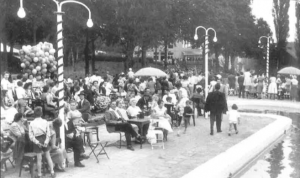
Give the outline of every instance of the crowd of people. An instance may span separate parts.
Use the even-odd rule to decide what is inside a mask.
[[[228,76],[229,92],[230,95],[236,95],[241,98],[246,98],[269,99],[275,99],[282,100],[286,99],[290,100],[294,102],[298,99],[299,95],[299,83],[296,75],[271,75],[268,79],[263,73],[259,74],[254,73],[253,71],[247,70],[247,71]]]
[[[221,132],[222,114],[227,112],[227,95],[237,95],[241,97],[266,98],[267,96],[272,99],[282,99],[288,95],[292,101],[296,101],[299,87],[297,77],[283,76],[266,78],[263,74],[257,75],[248,70],[243,73],[232,74],[225,77],[221,75],[209,75],[209,91],[205,91],[205,78],[203,73],[198,74],[193,70],[184,71],[178,70],[171,70],[167,72],[169,76],[159,77],[135,77],[133,72],[130,68],[128,74],[122,73],[113,76],[108,72],[101,76],[97,74],[88,74],[84,77],[65,78],[64,84],[65,117],[58,118],[59,84],[55,75],[45,77],[19,74],[13,79],[8,71],[4,73],[1,82],[1,138],[12,138],[13,157],[16,165],[19,165],[24,152],[36,152],[37,159],[38,176],[41,176],[42,151],[48,163],[52,177],[56,177],[54,171],[64,171],[64,162],[69,162],[66,151],[58,146],[61,145],[59,129],[62,125],[63,118],[65,122],[65,141],[66,149],[72,150],[74,155],[74,166],[79,167],[84,167],[81,161],[87,158],[83,144],[84,132],[82,124],[96,121],[94,116],[100,113],[104,113],[105,122],[108,129],[124,132],[127,143],[127,149],[134,151],[131,138],[135,138],[138,143],[148,140],[151,144],[156,138],[154,131],[158,127],[163,130],[165,137],[176,128],[184,127],[183,135],[187,130],[192,116],[201,116],[206,112],[210,112],[211,128],[210,135],[214,135],[214,122],[216,121],[217,132]],[[148,117],[156,121],[144,126],[143,131],[137,125],[129,124],[127,120]],[[237,134],[237,124],[239,115],[235,104],[230,113],[230,130],[233,125]],[[88,140],[94,140],[91,133]],[[205,92],[209,92],[206,100]]]

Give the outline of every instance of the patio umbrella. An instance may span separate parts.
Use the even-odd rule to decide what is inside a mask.
[[[167,76],[167,74],[161,70],[156,68],[148,67],[144,68],[143,68],[137,71],[134,75],[137,76],[156,76],[158,77]]]
[[[286,67],[278,71],[279,74],[283,74],[296,75],[300,75],[300,69],[293,67]]]

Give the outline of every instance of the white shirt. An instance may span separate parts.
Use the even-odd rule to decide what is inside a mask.
[[[138,115],[141,111],[141,110],[138,106],[132,107],[133,106],[129,106],[127,110],[128,115],[134,117]]]
[[[292,85],[298,85],[298,80],[296,79],[292,79],[291,82]]]
[[[174,94],[169,93],[168,95],[164,95],[163,98],[164,103],[168,102],[166,101],[167,97],[171,97],[172,98],[171,102],[175,105],[177,102],[176,95]]]
[[[186,89],[184,88],[180,88],[179,91],[179,95],[180,95],[184,98],[188,98],[188,93]]]
[[[110,111],[111,111],[115,113],[117,117],[117,118],[121,118],[121,117],[117,111],[117,107],[114,111],[111,107],[109,110]]]
[[[125,109],[121,108],[116,108],[116,111],[119,112],[118,115],[120,113],[122,118],[126,120],[129,120],[127,113],[127,111]]]
[[[230,110],[228,111],[229,119],[229,123],[237,123],[238,121],[238,119],[240,116],[239,112],[236,110]]]
[[[154,110],[158,116],[163,116],[166,112],[167,110],[164,106],[161,108],[158,106],[157,105],[154,109]]]
[[[27,96],[24,88],[22,87],[17,87],[16,90],[16,95],[18,99],[22,99],[27,97],[25,96]]]
[[[1,89],[3,90],[7,90],[12,89],[12,85],[9,81],[4,78],[1,80]]]
[[[128,72],[128,77],[130,78],[134,78],[134,73],[131,71]]]

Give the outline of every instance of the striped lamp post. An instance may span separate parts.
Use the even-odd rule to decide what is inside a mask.
[[[53,0],[53,2],[55,2],[57,6],[57,13],[56,11],[57,19],[57,51],[58,57],[57,62],[58,62],[57,66],[58,72],[58,78],[59,86],[58,84],[59,100],[59,118],[61,118],[63,127],[60,128],[61,145],[63,149],[64,147],[65,149],[65,131],[64,124],[65,126],[64,105],[64,77],[63,58],[63,29],[62,25],[63,21],[62,14],[63,16],[62,7],[63,5],[69,3],[73,3],[78,4],[83,6],[88,10],[89,16],[88,20],[87,21],[87,25],[89,28],[93,26],[93,22],[91,18],[91,12],[89,8],[84,4],[81,2],[73,0],[69,0],[61,1]],[[20,8],[18,12],[18,16],[21,18],[24,18],[26,14],[23,8],[23,0],[20,0]]]
[[[88,10],[89,16],[87,23],[88,28],[93,26],[93,22],[92,22],[90,9],[84,4],[78,1],[70,0],[68,0],[60,2],[53,0],[57,5],[57,13],[56,11],[57,17],[57,45],[58,59],[57,57],[58,65],[57,67],[58,71],[58,79],[59,85],[58,84],[59,100],[59,118],[61,118],[63,122],[63,126],[64,124],[64,117],[65,119],[64,112],[64,77],[63,58],[63,27],[62,25],[63,21],[62,16],[63,14],[62,9],[62,5],[68,3],[74,3],[79,4],[83,6]],[[60,131],[60,135],[61,139],[62,147],[65,148],[65,132],[64,134],[65,128],[61,126]]]
[[[266,77],[269,81],[269,59],[270,47],[270,43],[272,43],[271,39],[273,38],[270,36],[261,36],[259,39],[258,43],[261,44],[261,39],[266,38],[267,40],[267,53],[266,68]]]
[[[209,46],[208,34],[209,30],[210,30],[214,31],[215,35],[214,39],[212,40],[215,42],[217,42],[216,31],[212,28],[210,28],[206,29],[206,28],[202,26],[197,26],[195,30],[195,34],[194,39],[197,40],[198,40],[197,30],[200,28],[201,28],[205,30],[205,91],[204,89],[205,93],[205,99],[207,98],[208,94],[208,44]],[[206,119],[207,117],[207,112],[205,115]]]

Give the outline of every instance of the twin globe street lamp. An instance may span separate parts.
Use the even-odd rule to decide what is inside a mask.
[[[258,39],[260,40],[258,42],[260,46],[261,42],[261,39],[265,38],[266,40],[267,38],[267,53],[266,68],[266,77],[268,80],[269,76],[269,61],[270,47],[270,42],[272,45],[272,37],[270,36],[262,36]]]
[[[209,42],[208,37],[208,33],[211,29],[213,31],[215,35],[213,39],[214,42],[217,42],[216,31],[212,28],[210,28],[206,29],[206,28],[202,26],[197,26],[199,27],[196,27],[195,31],[194,40],[198,40],[197,30],[200,29],[200,28],[205,30],[205,91],[204,89],[205,93],[205,98],[207,98],[208,92],[208,46]]]
[[[59,104],[59,116],[62,121],[62,125],[64,125],[64,82],[64,78],[63,71],[64,73],[63,64],[63,30],[62,23],[63,21],[62,16],[65,12],[62,12],[62,6],[65,4],[69,3],[73,3],[81,5],[87,9],[89,14],[89,17],[87,21],[87,25],[89,28],[93,27],[93,22],[91,18],[91,12],[89,8],[84,4],[81,2],[73,0],[67,0],[60,2],[56,0],[53,0],[54,4],[55,2],[57,6],[57,13],[56,11],[57,19],[57,43],[58,65],[57,70],[58,68],[58,80],[59,86],[58,84],[59,100],[58,98]],[[17,14],[20,18],[24,18],[26,15],[26,13],[23,7],[23,0],[20,0],[20,7]],[[64,127],[60,127],[60,134],[62,146],[62,148],[65,148],[65,132]]]

